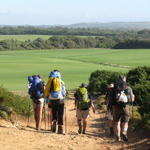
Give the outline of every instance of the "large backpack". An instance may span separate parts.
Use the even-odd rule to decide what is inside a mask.
[[[43,97],[44,95],[44,84],[39,77],[40,76],[33,75],[35,76],[29,76],[28,78],[29,84],[30,85],[29,88],[28,94],[29,93],[31,98],[34,99],[38,99]]]
[[[60,73],[57,71],[53,71],[52,73],[51,71],[48,82],[46,86],[45,95],[50,97],[48,98],[50,99],[55,99],[53,100],[59,99],[63,99],[64,97],[62,94],[62,82]]]
[[[127,85],[125,79],[124,81],[124,77],[120,76],[116,81],[114,87],[114,99],[116,103],[120,105],[124,106],[126,106],[124,105],[128,103],[128,99],[127,95],[126,90]]]
[[[33,80],[33,76],[28,76],[28,94],[31,95],[32,93],[31,85],[32,85]]]
[[[79,88],[76,92],[75,96],[77,101],[77,107],[81,110],[85,110],[89,109],[90,105],[90,101],[88,97],[88,93],[86,88],[82,87],[84,88]]]

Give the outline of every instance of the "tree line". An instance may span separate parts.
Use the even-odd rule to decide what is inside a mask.
[[[70,35],[87,36],[112,36],[122,34],[136,34],[136,32],[132,31],[132,33],[128,31],[125,31],[117,30],[117,33],[116,30],[96,29],[98,28],[74,28],[56,27],[46,27],[28,26],[0,26],[0,35],[14,35],[27,34],[44,35]]]
[[[46,40],[39,38],[32,40],[20,41],[12,39],[2,40],[0,42],[0,50],[7,50],[26,49],[44,49],[65,48],[102,48],[123,49],[131,49],[146,48],[150,48],[150,30],[132,31],[110,30],[102,30],[94,28],[89,28],[91,29],[85,28],[81,29],[81,28],[74,29],[70,28],[54,27],[49,28],[27,27],[22,26],[18,27],[0,27],[0,34],[5,34],[3,35],[10,34],[16,34],[16,36],[22,34],[28,34],[53,35],[53,36]]]
[[[109,48],[114,46],[116,42],[111,40],[111,39],[96,37],[88,37],[82,38],[74,36],[53,36],[46,40],[42,39],[43,38],[38,38],[32,41],[31,40],[21,41],[16,40],[12,39],[8,40],[4,40],[0,41],[0,50],[14,50],[19,49],[17,50],[24,49],[53,49],[58,48],[56,49],[77,48]]]
[[[84,38],[73,36],[53,36],[46,40],[42,39],[43,38],[38,38],[32,41],[33,40],[20,41],[12,39],[6,40],[1,40],[0,43],[0,50],[25,50],[44,49],[55,49],[80,48],[103,48],[122,49],[126,49],[131,48],[129,49],[144,48],[150,48],[150,41],[146,40],[147,41],[141,40],[127,40],[123,42],[118,39],[109,38],[95,37],[84,37]]]

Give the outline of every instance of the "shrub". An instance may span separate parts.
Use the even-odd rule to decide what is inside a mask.
[[[142,127],[150,131],[150,113],[146,114],[145,113],[145,117],[144,115],[142,122],[143,120],[143,124],[144,126]]]
[[[134,128],[137,130],[142,129],[148,131],[150,131],[150,112],[149,114],[145,114],[144,118],[143,116],[141,120],[136,120],[134,123]]]
[[[150,67],[138,67],[136,68],[135,68],[129,71],[127,75],[128,82],[133,86],[137,84],[140,84],[146,82],[148,79],[149,81],[150,76],[149,78],[150,68]]]
[[[0,110],[0,117],[6,119],[8,118],[8,116],[7,112]]]
[[[138,108],[137,106],[133,106],[135,107],[130,107],[130,108],[132,112],[130,112],[131,114],[131,119],[134,120],[141,120],[142,118],[141,114],[139,113]]]
[[[96,100],[96,105],[101,109],[105,109],[105,105],[104,107],[105,103],[105,95],[101,95],[103,96],[99,96]]]
[[[97,96],[105,94],[107,89],[107,85],[115,81],[118,76],[122,74],[122,73],[107,71],[103,71],[105,70],[101,71],[98,70],[92,73],[91,74],[89,81],[89,85],[88,89],[90,96],[97,97]]]
[[[135,103],[141,107],[139,107],[139,111],[143,117],[144,113],[149,113],[150,111],[149,107],[150,109],[150,82],[146,83],[148,84],[138,84],[133,87],[134,93],[136,97],[136,99]]]
[[[32,114],[31,107],[28,107],[32,105],[31,102],[31,100],[30,99],[26,97],[22,97],[17,95],[15,95],[11,92],[10,92],[4,88],[2,87],[0,87],[0,106],[2,106],[10,109],[17,114],[25,116],[28,116]]]

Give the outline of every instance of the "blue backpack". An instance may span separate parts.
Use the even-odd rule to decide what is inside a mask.
[[[35,76],[29,76],[28,78],[29,84],[29,88],[28,93],[29,93],[31,98],[34,99],[38,99],[43,97],[44,95],[44,84],[39,77],[40,76],[33,75]]]

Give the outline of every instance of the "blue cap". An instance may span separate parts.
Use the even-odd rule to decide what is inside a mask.
[[[61,76],[60,72],[56,71],[52,71],[52,73],[51,71],[49,77],[53,77],[54,79],[54,77],[61,78]]]

